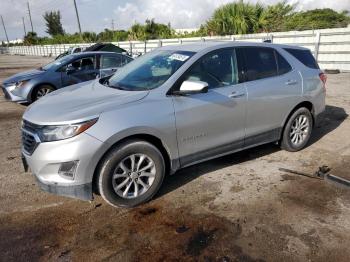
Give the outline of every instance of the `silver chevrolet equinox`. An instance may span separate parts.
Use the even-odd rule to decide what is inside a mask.
[[[75,85],[55,91],[29,106],[23,116],[22,131],[22,150],[24,167],[32,170],[42,190],[53,193],[88,200],[93,200],[93,193],[101,195],[110,205],[132,207],[150,200],[160,188],[166,174],[172,174],[181,168],[214,158],[266,143],[278,142],[283,149],[294,152],[303,149],[309,141],[313,127],[319,115],[325,108],[325,85],[326,79],[309,50],[301,47],[261,43],[227,42],[208,42],[197,44],[161,47],[135,60],[110,77]]]

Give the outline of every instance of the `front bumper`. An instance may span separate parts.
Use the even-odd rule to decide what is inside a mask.
[[[22,147],[22,153],[30,169],[35,176],[41,189],[45,191],[59,195],[82,199],[85,200],[93,200],[92,184],[92,180],[95,169],[104,151],[105,144],[93,137],[85,133],[83,133],[75,137],[69,139],[58,141],[42,143],[39,143],[33,153],[30,156]],[[59,171],[61,164],[69,161],[78,161],[73,177],[67,177],[62,175]]]
[[[58,195],[63,196],[79,199],[88,201],[93,200],[93,198],[92,183],[90,183],[79,185],[65,186],[61,186],[53,184],[46,184],[41,181],[36,177],[37,182],[39,186],[43,191],[54,194]]]
[[[11,85],[7,86],[1,86],[2,90],[4,94],[5,99],[9,101],[23,103],[27,102],[27,99],[14,93],[16,86],[14,85]]]

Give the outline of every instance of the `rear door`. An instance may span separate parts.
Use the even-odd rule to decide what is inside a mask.
[[[245,146],[249,146],[274,141],[278,139],[284,120],[300,99],[302,92],[302,80],[298,71],[294,69],[282,55],[276,50],[272,48],[260,47],[245,47],[237,49],[237,52],[245,55],[245,67],[244,71],[246,88],[248,94],[246,132]]]
[[[184,166],[188,164],[242,148],[244,142],[245,130],[246,90],[244,84],[239,81],[239,72],[235,50],[232,47],[214,51],[202,57],[185,73],[179,81],[178,88],[184,80],[197,80],[209,83],[209,89],[207,93],[194,94],[185,96],[174,96],[173,100],[176,118],[177,138],[181,165]]]
[[[114,74],[123,64],[123,56],[118,54],[102,54],[100,60],[100,77],[105,77]]]

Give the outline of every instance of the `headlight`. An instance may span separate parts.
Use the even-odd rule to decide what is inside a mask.
[[[22,80],[24,81],[20,81],[16,82],[15,86],[17,87],[15,88],[19,88],[24,86],[29,80]]]
[[[92,126],[97,122],[98,118],[96,118],[91,120],[79,123],[66,125],[55,125],[45,126],[39,130],[39,135],[42,142],[47,142],[61,140],[70,138],[75,136],[83,132]]]

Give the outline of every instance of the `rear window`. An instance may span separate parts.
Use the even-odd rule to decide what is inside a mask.
[[[306,66],[313,69],[319,69],[319,67],[316,61],[313,56],[309,50],[305,50],[289,48],[285,48],[285,50],[295,57],[297,59]]]

